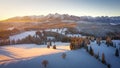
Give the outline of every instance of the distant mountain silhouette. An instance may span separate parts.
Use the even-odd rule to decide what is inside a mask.
[[[11,18],[1,21],[2,22],[50,22],[53,21],[51,22],[56,21],[61,21],[72,22],[81,21],[94,22],[109,23],[120,23],[120,16],[115,16],[111,17],[105,16],[94,17],[90,16],[77,16],[65,14],[61,14],[55,13],[57,14],[49,14],[45,16],[43,15],[36,16],[36,15],[31,16],[27,16],[19,17],[20,16]]]

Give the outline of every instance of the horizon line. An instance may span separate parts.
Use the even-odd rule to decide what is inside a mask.
[[[91,17],[119,17],[120,15],[78,15],[72,14],[62,13],[64,14],[60,13],[49,13],[47,14],[42,14],[36,15],[38,14],[25,15],[18,15],[5,18],[1,19],[0,20],[1,21],[5,20],[16,17],[20,17],[31,16],[46,16],[50,14],[54,14],[53,15],[57,14],[64,15],[75,16],[80,17],[84,16]]]

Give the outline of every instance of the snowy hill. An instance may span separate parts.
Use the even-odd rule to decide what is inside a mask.
[[[9,46],[0,47],[1,51],[0,49],[0,68],[27,68],[25,67],[34,68],[43,68],[42,63],[41,65],[42,60],[48,60],[49,64],[48,64],[47,68],[80,68],[78,67],[85,68],[106,68],[106,66],[98,61],[93,57],[88,54],[85,49],[81,49],[73,51],[70,51],[69,48],[69,43],[60,43],[55,45],[60,45],[56,47],[58,48],[56,49],[51,49],[53,48],[47,49],[45,45],[41,46],[40,44],[40,46],[33,44],[28,44]],[[66,55],[67,55],[65,59],[64,59],[61,57],[62,53],[66,53]]]
[[[36,31],[25,31],[27,32],[23,32],[19,34],[14,35],[9,37],[10,40],[15,40],[22,39],[30,35],[33,36],[34,36]]]
[[[115,50],[116,48],[110,47],[106,47],[108,46],[104,43],[103,43],[99,46],[95,43],[97,42],[93,42],[89,45],[93,48],[94,53],[97,54],[99,53],[100,58],[102,58],[102,53],[106,54],[105,55],[105,58],[107,63],[111,64],[111,66],[112,68],[116,68],[120,67],[120,57],[115,58],[117,57],[113,54],[115,54]],[[117,43],[116,45],[117,48],[119,49],[120,49],[120,45],[118,44],[119,42],[120,44],[120,40],[114,40],[113,42]]]
[[[34,68],[43,68],[43,65],[41,64],[43,60],[48,60],[49,64],[48,62],[47,68],[80,68],[78,67],[85,68],[107,68],[107,66],[106,64],[102,64],[100,60],[102,59],[102,55],[104,52],[106,63],[109,64],[110,64],[111,68],[116,68],[120,67],[120,56],[116,57],[115,54],[115,52],[116,48],[120,50],[120,40],[112,40],[114,44],[115,43],[117,44],[112,47],[110,45],[109,47],[105,44],[105,40],[102,40],[100,46],[95,42],[97,41],[92,42],[92,40],[88,46],[88,50],[90,46],[91,47],[92,47],[94,54],[99,54],[99,58],[97,59],[96,60],[95,56],[91,56],[87,51],[86,49],[82,48],[75,50],[70,50],[70,46],[69,48],[70,43],[56,42],[51,44],[56,45],[56,49],[53,49],[53,47],[47,48],[47,45],[43,45],[29,44],[22,44],[12,45],[0,46],[0,68],[27,68],[25,67]],[[62,54],[64,53],[66,54],[66,58],[62,58]],[[49,31],[58,31],[55,29],[53,29]],[[29,35],[29,32],[28,33]]]
[[[11,40],[17,40],[15,41],[23,39],[29,36],[30,35],[31,36],[35,36],[36,32],[37,31],[27,31],[23,32],[19,34],[13,35],[8,38]],[[48,31],[58,33],[66,36],[69,37],[81,37],[83,35],[79,34],[67,34],[65,35],[65,32],[69,29],[65,28],[59,29],[55,28],[57,29],[47,29],[44,31]],[[42,31],[41,30],[41,32],[42,32]]]

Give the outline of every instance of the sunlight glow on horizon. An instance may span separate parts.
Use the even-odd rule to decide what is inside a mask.
[[[56,13],[61,14],[66,14],[78,16],[94,16],[92,17],[99,16],[120,16],[120,8],[119,10],[120,3],[119,5],[120,1],[120,0],[108,0],[110,1],[106,0],[68,0],[70,1],[66,0],[0,0],[0,20],[8,19],[9,18],[19,16],[26,16],[37,15],[35,16],[44,15],[48,15],[49,13],[54,14]]]

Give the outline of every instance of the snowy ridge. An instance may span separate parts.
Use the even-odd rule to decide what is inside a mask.
[[[54,14],[49,14],[45,16],[43,15],[36,16],[36,15],[29,16],[25,16],[21,17],[20,16],[11,18],[8,19],[3,21],[4,22],[17,22],[19,20],[23,21],[21,22],[26,22],[26,20],[29,20],[30,23],[30,21],[33,22],[38,22],[38,20],[42,20],[43,18],[43,20],[54,19],[55,20],[56,19],[60,19],[62,22],[62,20],[66,22],[82,21],[91,22],[97,23],[95,22],[104,23],[115,23],[116,24],[120,22],[120,16],[109,17],[107,16],[103,16],[99,17],[101,16],[96,17],[88,16],[77,16],[65,14],[60,14],[56,13]]]

